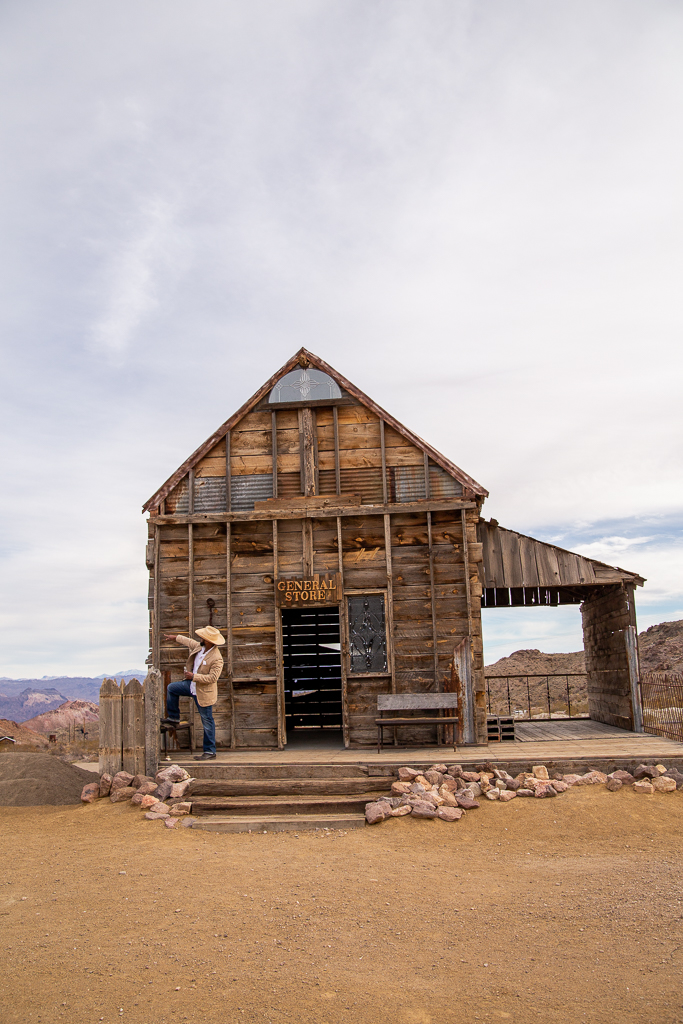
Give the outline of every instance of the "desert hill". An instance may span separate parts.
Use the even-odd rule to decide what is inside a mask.
[[[683,673],[683,620],[664,622],[650,627],[639,635],[639,644],[641,671],[662,671]]]
[[[83,729],[91,741],[99,737],[99,705],[90,701],[74,700],[62,703],[58,708],[44,712],[24,722],[24,727],[42,734],[54,733],[59,737],[74,730],[81,736],[81,729]]]
[[[658,671],[683,672],[683,620],[655,624],[638,635],[641,672]],[[583,672],[585,668],[584,651],[565,653],[546,653],[536,649],[517,651],[485,667],[487,676],[511,674],[512,675],[575,672]]]
[[[33,730],[27,728],[22,724],[6,719],[0,718],[0,737],[11,737],[19,744],[26,747],[42,748],[47,747],[48,741],[47,737],[39,734]],[[6,742],[2,744],[1,750],[5,751],[13,749],[14,745]]]

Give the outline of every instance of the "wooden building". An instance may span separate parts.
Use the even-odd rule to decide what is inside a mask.
[[[164,632],[192,634],[195,627],[211,622],[226,634],[225,665],[214,710],[219,748],[282,748],[304,731],[318,728],[339,736],[340,745],[360,747],[374,743],[378,694],[436,692],[452,689],[455,675],[467,676],[464,740],[486,743],[481,607],[506,605],[582,603],[593,717],[629,728],[638,725],[637,662],[633,660],[634,588],[642,578],[486,523],[479,514],[488,491],[393,417],[326,363],[303,348],[187,459],[143,507],[149,514],[147,562],[150,573],[150,660],[166,682],[182,677],[184,649],[163,642]],[[436,727],[417,725],[402,730],[401,742],[430,744],[436,740]]]

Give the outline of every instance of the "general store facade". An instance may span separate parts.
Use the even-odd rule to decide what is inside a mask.
[[[162,640],[165,633],[191,633],[209,622],[225,634],[224,666],[215,713],[218,746],[227,749],[282,748],[316,732],[351,748],[374,743],[378,694],[460,691],[463,695],[459,741],[486,743],[485,687],[481,624],[481,605],[582,604],[593,716],[630,729],[637,723],[638,704],[630,646],[635,623],[633,592],[643,578],[486,523],[480,515],[487,489],[413,433],[321,359],[302,348],[149,498],[147,562],[150,573],[150,663],[160,669],[165,684],[183,675],[183,650]],[[402,730],[403,743],[434,744],[438,726],[418,725]]]

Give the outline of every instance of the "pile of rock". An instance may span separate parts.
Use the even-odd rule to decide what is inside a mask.
[[[609,775],[593,770],[581,775],[555,773],[551,778],[546,765],[534,766],[530,772],[521,772],[513,778],[507,771],[487,763],[474,771],[464,770],[462,765],[435,764],[423,772],[407,766],[398,769],[398,780],[391,784],[391,796],[383,796],[366,804],[365,814],[368,824],[375,824],[387,818],[410,815],[421,818],[439,818],[446,821],[458,821],[466,811],[480,807],[478,798],[483,797],[492,802],[506,803],[518,798],[553,798],[574,786],[602,784],[612,793],[628,785],[637,793],[671,792],[683,788],[683,773],[676,768],[668,769],[662,765],[640,765],[631,773],[619,769]]]
[[[178,765],[171,765],[158,772],[154,778],[143,775],[132,776],[129,772],[121,771],[113,776],[107,773],[101,775],[98,782],[89,783],[82,789],[81,800],[86,803],[92,803],[96,800],[108,797],[112,803],[130,801],[131,805],[139,806],[145,813],[145,820],[161,820],[169,827],[175,827],[179,819],[188,816],[191,810],[191,803],[185,799],[192,780],[188,773]],[[190,824],[189,820],[182,824]]]

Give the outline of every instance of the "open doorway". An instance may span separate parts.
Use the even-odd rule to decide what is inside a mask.
[[[343,747],[342,716],[341,655],[339,607],[309,609],[282,609],[282,625],[286,729],[288,745]]]

